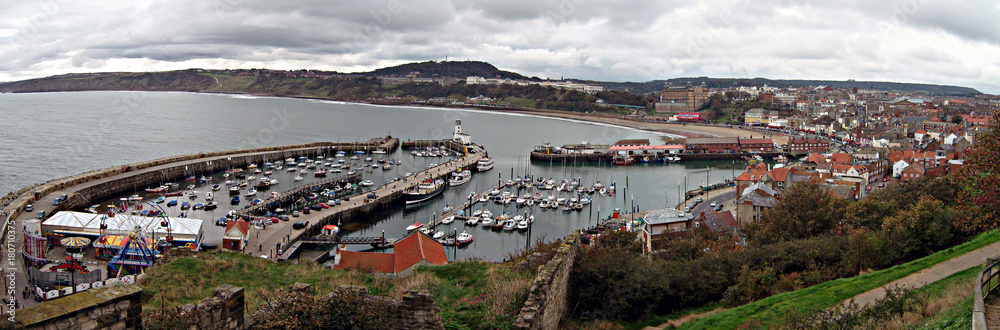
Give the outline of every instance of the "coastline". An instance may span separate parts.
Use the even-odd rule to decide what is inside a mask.
[[[687,124],[648,122],[633,120],[607,115],[600,115],[559,110],[506,107],[502,108],[490,107],[480,107],[464,105],[460,106],[440,106],[425,104],[386,104],[356,100],[342,100],[304,96],[285,96],[249,93],[219,92],[196,92],[210,94],[245,95],[256,97],[263,97],[286,98],[339,102],[349,104],[384,106],[468,110],[507,114],[514,113],[524,115],[548,118],[561,119],[588,123],[610,125],[619,127],[635,129],[648,132],[675,135],[688,138],[701,137],[771,138],[777,144],[787,144],[788,136],[784,134],[776,134],[751,130],[703,124]]]

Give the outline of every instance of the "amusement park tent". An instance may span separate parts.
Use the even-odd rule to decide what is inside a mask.
[[[100,227],[102,219],[107,214],[96,214],[81,212],[61,211],[56,213],[42,223],[42,232],[60,234],[70,236],[85,236],[96,237],[100,236]],[[126,235],[137,225],[141,227],[142,235],[147,238],[158,239],[167,237],[167,228],[161,226],[161,217],[146,217],[135,215],[115,214],[113,218],[107,218],[106,223],[108,233],[118,235]],[[174,244],[181,244],[190,243],[199,244],[203,232],[202,228],[203,220],[186,218],[165,218],[169,223],[174,240]]]

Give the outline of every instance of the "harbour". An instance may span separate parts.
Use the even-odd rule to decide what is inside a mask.
[[[498,183],[527,175],[556,179],[582,178],[588,186],[600,181],[606,185],[616,181],[620,190],[626,187],[626,176],[633,182],[626,194],[618,193],[615,198],[597,198],[580,212],[547,211],[536,210],[531,232],[532,239],[561,237],[572,228],[585,228],[595,224],[599,212],[603,218],[615,208],[627,209],[634,205],[642,209],[676,206],[686,192],[709,182],[721,182],[743,169],[739,161],[693,161],[677,163],[648,163],[622,167],[584,163],[532,162],[525,155],[538,141],[591,141],[596,144],[611,144],[622,139],[647,139],[654,143],[666,143],[670,139],[660,134],[627,129],[519,115],[513,116],[473,111],[372,106],[274,98],[232,98],[218,94],[86,92],[37,95],[53,99],[49,103],[79,106],[82,119],[99,109],[98,104],[88,105],[87,98],[98,100],[126,97],[141,99],[144,104],[170,104],[188,100],[197,100],[218,109],[239,108],[246,113],[240,116],[220,115],[215,126],[205,126],[203,121],[184,124],[194,126],[190,143],[172,144],[173,138],[161,136],[162,142],[147,144],[140,148],[123,148],[115,146],[116,141],[133,140],[137,137],[115,135],[130,132],[115,130],[101,138],[111,152],[94,157],[68,156],[77,161],[70,163],[44,158],[28,160],[9,173],[20,173],[37,168],[47,169],[36,174],[40,181],[51,179],[61,165],[88,166],[92,160],[113,161],[108,165],[128,163],[127,156],[139,161],[182,153],[186,150],[197,151],[196,155],[243,145],[247,140],[239,137],[255,134],[240,134],[235,127],[256,127],[247,118],[261,118],[263,125],[256,126],[267,128],[267,120],[275,117],[273,108],[288,108],[288,126],[271,140],[256,140],[254,147],[271,147],[289,142],[330,141],[329,145],[351,141],[366,142],[377,132],[399,137],[400,150],[374,155],[403,161],[389,170],[377,169],[363,177],[377,187],[409,173],[416,173],[435,163],[444,163],[449,157],[421,157],[410,154],[414,150],[406,141],[448,141],[455,118],[462,119],[466,131],[471,133],[474,142],[483,146],[495,161],[495,170],[473,174],[468,183],[445,189],[437,198],[418,205],[370,208],[371,212],[353,217],[359,222],[345,223],[345,237],[380,237],[384,231],[387,238],[403,237],[406,227],[415,222],[425,223],[444,218],[442,210],[447,204],[456,209],[474,192],[480,194],[496,187]],[[449,259],[482,258],[488,260],[502,260],[507,253],[524,247],[530,241],[526,233],[483,230],[482,226],[465,227],[463,222],[457,221],[450,224],[439,224],[436,230],[461,232],[466,230],[475,237],[475,242],[449,251]],[[188,210],[188,216],[206,220],[205,237],[219,239],[224,228],[210,225],[228,211],[243,209],[250,201],[241,195],[241,204],[234,206],[226,204],[224,190],[215,197],[222,202],[217,210]],[[285,172],[275,172],[272,177],[281,182],[269,191],[282,192],[319,181],[310,174],[296,184],[292,179],[295,175]],[[214,184],[222,184],[225,166],[219,166],[220,173],[208,176],[212,184],[195,182],[202,194],[191,203],[204,203],[204,193]],[[168,127],[182,125],[174,119],[185,117],[181,112],[167,118],[154,111],[143,114],[159,121],[158,125]],[[493,129],[498,120],[515,127],[522,127],[526,134],[511,134]],[[504,213],[501,204],[477,204],[473,209],[490,209],[496,216]],[[145,196],[142,189],[159,185],[159,178],[121,195],[128,196],[134,193]],[[384,126],[358,123],[390,122],[402,116],[409,125]],[[237,137],[229,140],[209,137],[223,132]],[[155,126],[144,127],[152,122],[142,122],[139,129],[149,131]],[[2,96],[16,99],[32,96],[14,94]],[[348,249],[367,250],[371,246],[357,245]],[[324,139],[315,139],[317,132],[327,132]],[[656,185],[635,185],[643,181],[660,183]],[[84,208],[100,201],[79,203]],[[361,120],[361,112],[375,121]],[[323,153],[320,149],[309,156],[315,158]],[[252,161],[260,165],[266,163],[265,158]],[[290,157],[274,155],[270,161]],[[37,161],[44,165],[22,166]],[[685,184],[684,177],[690,172],[691,179]],[[94,117],[91,122],[100,122],[100,117]],[[211,147],[201,141],[212,141]],[[84,172],[84,167],[74,173]]]

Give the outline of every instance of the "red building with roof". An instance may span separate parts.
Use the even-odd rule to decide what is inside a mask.
[[[794,138],[789,140],[788,145],[789,152],[796,153],[819,152],[826,152],[829,148],[829,143],[825,140],[817,138]]]
[[[365,252],[359,252],[342,250],[338,252],[340,260],[333,268],[341,270],[349,269],[386,275],[399,276],[409,276],[419,265],[444,265],[448,263],[443,246],[421,232],[416,232],[399,241],[394,245],[392,253]]]
[[[223,238],[223,248],[235,251],[242,251],[248,240],[249,234],[249,223],[241,218],[235,221],[226,221],[226,229]]]
[[[741,152],[773,152],[775,149],[773,140],[769,138],[750,138],[746,139],[738,139]]]

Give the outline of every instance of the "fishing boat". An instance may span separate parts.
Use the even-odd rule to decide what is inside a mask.
[[[175,192],[170,192],[165,194],[165,196],[169,197],[180,196],[184,194],[184,191],[173,191]]]
[[[319,170],[315,172],[314,171],[314,176],[317,177],[324,177],[326,176],[328,172],[325,170]]]
[[[214,195],[212,191],[206,193],[206,201],[212,201],[214,199]]]
[[[516,228],[519,231],[526,231],[529,227],[530,224],[528,219],[522,219],[517,223]]]
[[[231,195],[235,194],[239,194],[241,190],[239,185],[233,185],[233,186],[229,188],[230,193]]]
[[[406,231],[411,231],[416,230],[423,227],[424,226],[423,224],[419,222],[416,222],[406,227]]]
[[[221,188],[222,187],[218,184],[214,184],[216,185],[213,185],[211,189],[213,190],[211,191],[219,191]]]
[[[154,188],[147,188],[144,190],[148,193],[162,193],[168,190],[169,187],[165,186],[166,185],[161,185],[161,186]]]
[[[517,223],[518,222],[512,219],[507,219],[509,220],[506,220],[502,228],[505,231],[513,231],[516,227]]]
[[[449,180],[449,185],[455,187],[453,186],[458,186],[466,183],[470,181],[472,175],[471,171],[467,170],[463,170],[459,171],[456,171],[451,174],[451,178]]]
[[[166,206],[171,207],[177,205],[177,200],[172,200],[167,202]]]
[[[189,198],[196,198],[199,193],[198,191],[187,191],[186,194]]]
[[[382,166],[382,170],[391,170],[393,167],[392,163],[388,163],[388,162],[383,165]]]
[[[457,243],[461,245],[467,244],[473,242],[474,238],[471,234],[467,234],[469,233],[463,231],[462,233],[457,236]]]
[[[240,203],[240,197],[238,196],[234,196],[231,200],[231,204],[235,205]]]
[[[630,156],[626,156],[622,157],[615,157],[612,162],[613,164],[618,165],[629,165],[633,164],[637,161],[634,157]]]
[[[481,220],[481,224],[483,228],[489,228],[493,225],[495,220],[492,217],[484,215]]]
[[[192,206],[195,210],[204,208],[204,205],[206,204],[201,203],[197,203]]]
[[[444,181],[439,179],[437,180],[432,180],[428,179],[414,187],[406,190],[403,193],[404,200],[406,204],[414,204],[426,201],[439,195],[445,189]]]
[[[477,225],[479,221],[479,217],[477,216],[473,216],[471,217],[465,221],[465,225],[470,226],[475,226]]]
[[[210,210],[214,209],[218,207],[218,203],[214,201],[212,201],[205,204],[204,207],[205,210]]]
[[[493,159],[488,157],[485,157],[477,161],[477,170],[481,172],[483,171],[487,171],[493,168],[494,167],[494,163]]]

